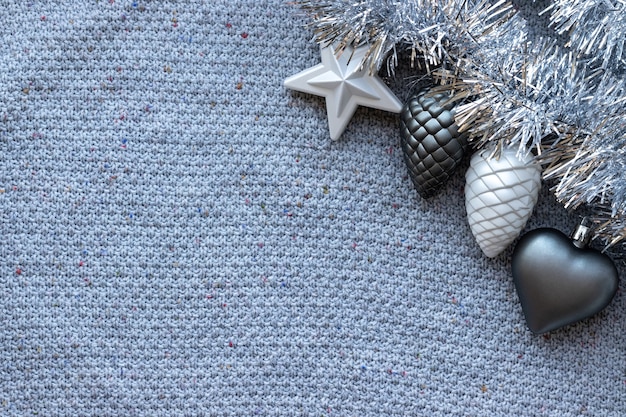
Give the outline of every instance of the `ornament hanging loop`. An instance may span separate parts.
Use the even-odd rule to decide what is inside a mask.
[[[579,248],[585,248],[590,242],[592,238],[592,223],[588,217],[583,217],[579,225],[577,226],[572,235],[572,240],[574,245]]]

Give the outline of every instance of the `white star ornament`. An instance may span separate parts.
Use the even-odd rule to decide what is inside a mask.
[[[402,104],[385,83],[375,74],[370,74],[367,68],[361,68],[362,59],[368,50],[367,46],[362,46],[355,49],[347,46],[339,58],[335,55],[335,46],[321,47],[321,57],[322,63],[305,70],[286,79],[284,85],[288,88],[298,91],[325,97],[330,134],[332,140],[338,140],[359,105],[381,110],[398,113],[402,110]]]

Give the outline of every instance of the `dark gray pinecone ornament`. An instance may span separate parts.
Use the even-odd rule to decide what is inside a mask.
[[[423,91],[409,99],[400,113],[401,119],[400,125],[401,145],[410,177],[418,193],[424,198],[432,197],[450,177],[463,157],[468,146],[466,136],[459,133],[454,117],[454,103],[446,103],[448,98],[446,94],[427,95],[427,90]]]

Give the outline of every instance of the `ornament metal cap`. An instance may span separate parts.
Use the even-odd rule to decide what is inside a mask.
[[[588,245],[591,240],[592,236],[592,231],[591,222],[588,217],[583,217],[580,224],[577,226],[572,235],[572,240],[574,245],[579,248],[584,248]]]

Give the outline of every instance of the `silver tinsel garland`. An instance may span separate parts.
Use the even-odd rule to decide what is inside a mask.
[[[494,142],[499,146],[518,146],[521,155],[534,151],[544,166],[543,178],[553,180],[555,196],[568,208],[589,206],[595,214],[596,234],[609,246],[626,241],[626,38],[626,0],[521,0],[488,2],[483,0],[305,0],[298,3],[309,16],[319,44],[368,45],[369,51],[362,64],[374,72],[385,66],[392,73],[401,52],[408,51],[415,73],[426,74],[439,86],[434,91],[447,90],[458,103],[457,122],[477,148]]]

